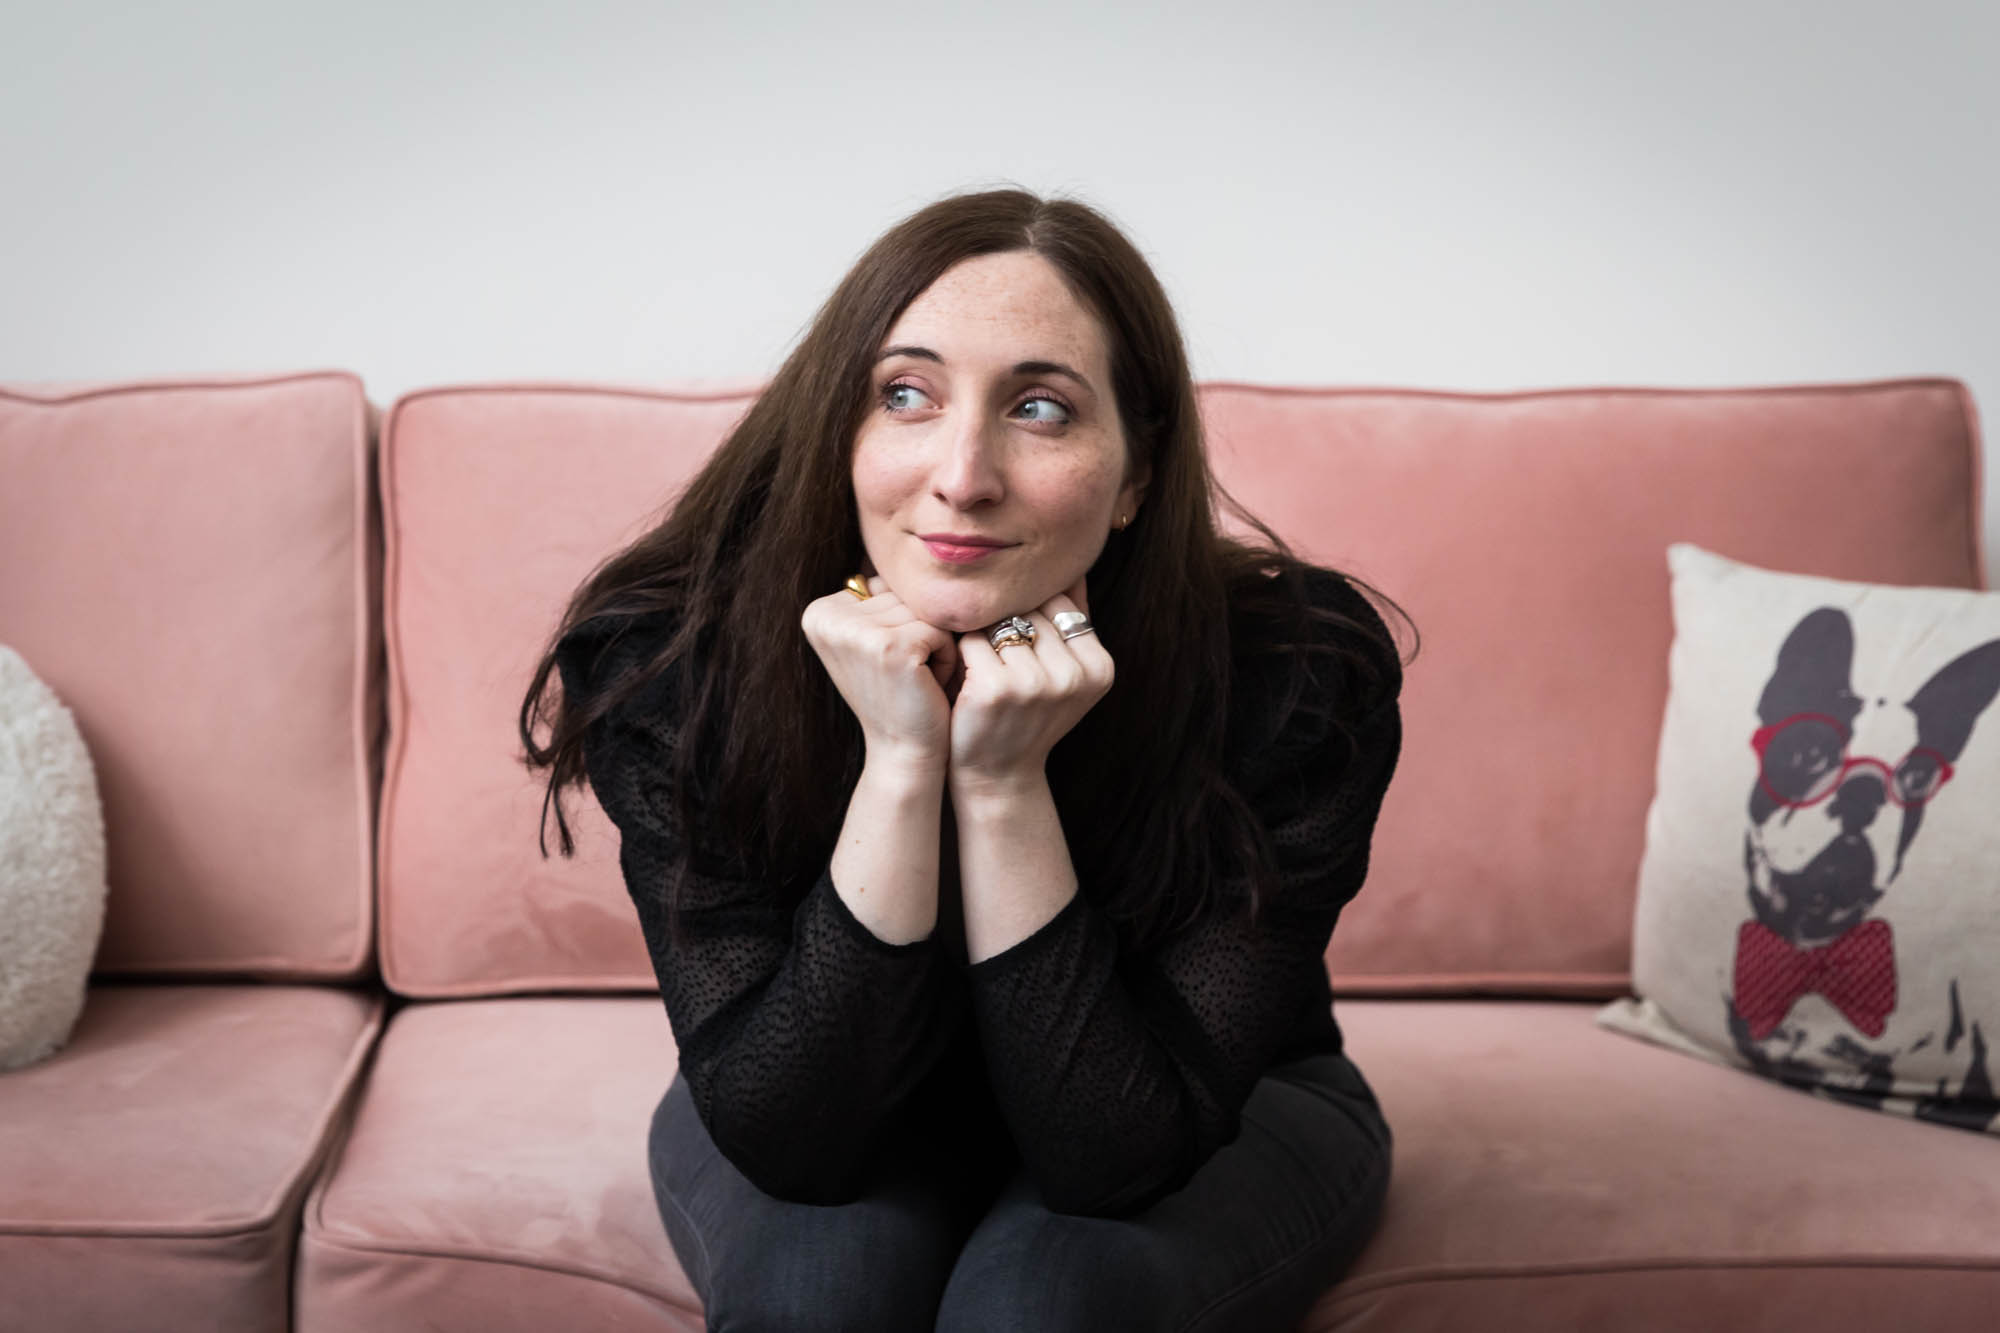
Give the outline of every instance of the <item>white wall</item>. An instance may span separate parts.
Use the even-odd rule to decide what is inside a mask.
[[[522,377],[654,382],[761,377],[775,368],[840,274],[888,223],[945,192],[1002,182],[1082,196],[1125,226],[1156,264],[1181,312],[1200,378],[1492,389],[1598,383],[1718,385],[1939,373],[1962,377],[2000,424],[2000,4],[1919,2],[1431,3],[840,4],[503,3],[88,3],[11,7],[1,56],[0,381],[336,367],[359,371],[378,403],[428,383]],[[2000,464],[1986,495],[1989,578],[2000,587]]]

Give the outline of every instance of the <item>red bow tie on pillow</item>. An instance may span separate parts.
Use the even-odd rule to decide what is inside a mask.
[[[1822,947],[1799,949],[1754,919],[1739,928],[1734,970],[1735,1005],[1748,1024],[1751,1039],[1761,1040],[1775,1029],[1797,1001],[1810,991],[1823,995],[1857,1028],[1870,1037],[1880,1036],[1896,1003],[1896,978],[1891,929],[1885,920],[1871,919]]]

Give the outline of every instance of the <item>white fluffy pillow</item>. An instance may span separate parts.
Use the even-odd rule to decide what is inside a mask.
[[[101,933],[106,896],[106,845],[102,809],[91,759],[72,715],[15,651],[0,644],[0,1070],[16,1069],[51,1056],[66,1043],[83,1006],[88,976]]]

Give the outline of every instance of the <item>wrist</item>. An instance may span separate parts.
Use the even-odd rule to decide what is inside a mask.
[[[1049,790],[1045,767],[1037,766],[1027,769],[994,772],[953,767],[949,773],[949,789],[955,810],[961,815],[976,815],[1019,805],[1022,801],[1049,799]]]
[[[861,780],[882,788],[914,794],[939,795],[947,778],[948,757],[941,754],[934,755],[919,751],[869,746],[865,753]]]

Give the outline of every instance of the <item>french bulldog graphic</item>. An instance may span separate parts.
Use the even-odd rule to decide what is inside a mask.
[[[1750,739],[1760,766],[1751,788],[1743,853],[1751,917],[1738,930],[1726,1019],[1736,1048],[1755,1071],[1839,1100],[1880,1109],[1895,1080],[1898,1056],[1940,1042],[1957,1074],[1915,1102],[1915,1117],[1985,1131],[1999,1122],[1986,1027],[1969,1007],[1994,997],[1962,995],[1958,976],[1947,980],[1939,1031],[1916,1031],[1891,1019],[1914,1006],[1900,976],[1894,923],[1895,887],[1908,862],[1912,875],[1925,873],[1915,841],[1927,818],[1992,818],[1993,793],[1957,792],[1949,784],[1953,768],[2000,689],[2000,638],[1980,645],[1945,664],[1905,701],[1853,689],[1854,629],[1845,611],[1826,606],[1806,614],[1787,636],[1756,708],[1761,724]],[[1793,1019],[1802,999],[1817,994],[1839,1018],[1839,1030],[1803,1060],[1812,1031]],[[1963,891],[2000,899],[2000,884],[1967,883]]]

